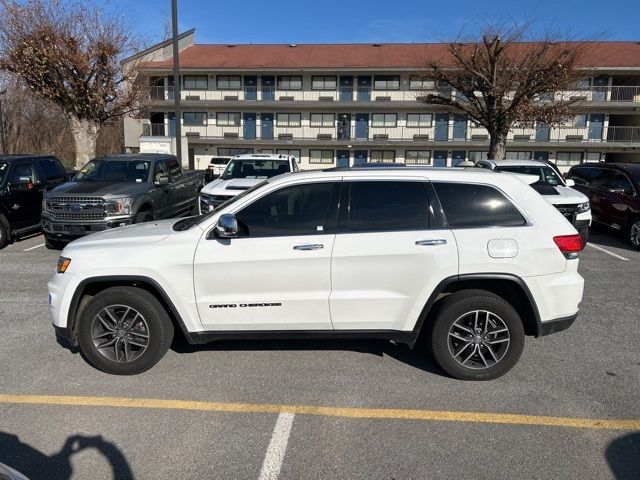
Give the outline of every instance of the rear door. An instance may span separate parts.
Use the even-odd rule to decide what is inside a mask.
[[[46,190],[50,190],[65,182],[67,178],[67,174],[63,169],[61,164],[54,158],[39,158],[37,161],[42,182]]]
[[[174,214],[178,214],[187,212],[192,201],[191,194],[192,196],[191,188],[185,178],[180,165],[176,158],[170,158],[165,161],[171,177],[172,182],[171,185],[174,210]],[[195,197],[193,199],[195,202]]]
[[[40,223],[41,208],[44,186],[38,174],[33,160],[22,160],[14,163],[11,170],[8,184],[10,192],[7,201],[7,205],[9,213],[9,221],[13,228],[19,229],[34,226]]]
[[[458,260],[456,244],[451,231],[436,224],[431,212],[427,181],[414,178],[370,177],[344,182],[338,231],[334,245],[331,268],[332,288],[330,300],[331,316],[335,330],[411,330],[428,298],[442,279],[458,273]]]
[[[164,160],[158,160],[154,162],[154,169],[152,179],[154,183],[154,189],[152,196],[154,203],[154,211],[156,220],[157,219],[171,218],[175,212],[175,206],[171,195],[172,189],[172,184],[161,186],[159,183],[159,179],[164,176],[171,178],[170,176]]]

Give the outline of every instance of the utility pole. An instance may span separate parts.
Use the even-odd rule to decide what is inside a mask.
[[[174,87],[175,123],[176,149],[176,155],[181,165],[182,163],[182,149],[181,120],[181,109],[180,104],[181,100],[179,62],[178,23],[177,16],[177,0],[171,0],[172,14],[173,51],[173,67]]]

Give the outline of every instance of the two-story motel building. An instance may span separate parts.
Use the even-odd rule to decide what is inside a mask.
[[[442,44],[250,45],[194,44],[194,29],[180,36],[180,62],[183,135],[186,139],[187,153],[183,161],[193,168],[205,168],[212,157],[249,153],[283,153],[295,155],[304,169],[351,165],[361,162],[398,162],[415,165],[453,166],[462,161],[487,158],[488,131],[463,116],[449,114],[440,107],[422,103],[416,99],[426,91],[443,88],[432,81],[421,79],[419,72],[433,59],[445,56],[447,46]],[[597,42],[589,66],[591,76],[572,90],[552,93],[556,98],[577,99],[574,117],[561,126],[550,127],[539,122],[535,126],[513,128],[509,135],[507,157],[518,159],[550,159],[563,169],[584,161],[640,162],[640,42]],[[165,41],[133,57],[150,77],[149,116],[142,120],[125,118],[125,145],[129,151],[137,151],[141,137],[146,140],[161,140],[175,135],[175,123],[171,44]]]

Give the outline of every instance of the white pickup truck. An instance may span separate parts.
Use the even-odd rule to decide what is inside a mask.
[[[78,239],[64,249],[48,287],[53,323],[58,335],[76,344],[95,367],[112,374],[137,374],[150,368],[164,356],[176,331],[195,344],[220,339],[257,338],[383,338],[413,347],[421,334],[426,339],[437,362],[448,374],[461,379],[488,380],[502,375],[514,366],[522,352],[525,335],[540,336],[566,329],[575,321],[583,292],[583,280],[578,271],[578,254],[584,246],[579,235],[557,210],[517,176],[478,169],[379,168],[335,169],[277,176],[260,182],[205,215],[128,226]]]
[[[268,178],[285,173],[300,171],[296,159],[292,155],[275,154],[246,154],[233,157],[226,166],[219,178],[209,183],[200,191],[200,214],[207,213],[233,197]]]

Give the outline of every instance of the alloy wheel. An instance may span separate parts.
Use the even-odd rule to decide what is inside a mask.
[[[134,361],[146,351],[149,344],[149,327],[144,317],[133,308],[125,305],[110,305],[99,311],[94,317],[91,328],[91,336],[94,346],[101,355],[110,360],[121,363],[126,363]]]
[[[498,315],[486,310],[475,310],[466,313],[456,319],[451,326],[448,333],[448,348],[453,359],[463,367],[478,370],[490,368],[494,366],[502,360],[509,349],[510,339],[509,331],[505,323]]]
[[[629,239],[633,246],[637,248],[640,248],[640,220],[636,220],[631,226],[629,232]]]

